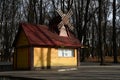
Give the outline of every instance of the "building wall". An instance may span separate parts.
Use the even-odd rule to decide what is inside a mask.
[[[35,47],[34,50],[33,65],[35,67],[41,67],[56,66],[77,66],[77,50],[75,49],[74,53],[75,51],[75,56],[73,57],[58,57],[58,48],[39,48]]]
[[[17,48],[16,52],[17,50],[16,59],[16,69],[29,69],[30,65],[29,64],[29,53],[28,48]]]
[[[26,37],[24,32],[22,30],[18,38],[18,40],[16,45],[17,47],[21,46],[28,45],[28,41]]]
[[[14,55],[14,68],[17,69],[28,69],[30,67],[29,62],[30,64],[29,57],[29,48],[28,48],[24,46],[28,45],[28,41],[26,37],[24,32],[22,31],[21,31],[16,43],[16,47]]]

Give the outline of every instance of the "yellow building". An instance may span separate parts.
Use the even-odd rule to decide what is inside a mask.
[[[76,38],[69,32],[69,37],[63,36],[59,36],[58,34],[51,32],[51,30],[46,26],[42,25],[38,25],[26,23],[21,23],[19,27],[18,32],[15,38],[14,44],[13,44],[15,48],[14,58],[13,61],[14,65],[14,69],[28,69],[32,70],[38,68],[48,68],[62,66],[77,66],[78,64],[78,48],[80,48],[80,43],[78,39]]]

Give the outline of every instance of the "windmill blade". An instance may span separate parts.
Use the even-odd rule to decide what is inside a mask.
[[[63,17],[64,13],[60,10],[56,10],[61,17]]]
[[[62,20],[57,26],[58,26],[58,29],[60,29],[64,24]]]
[[[73,13],[71,9],[70,9],[68,13],[66,14],[65,14],[60,10],[56,10],[61,17],[62,17],[62,21],[58,24],[58,29],[61,29],[62,26],[67,25],[70,30],[73,30],[74,28],[70,22],[69,18],[71,17]]]
[[[68,23],[68,28],[71,30],[75,29],[74,28],[72,24],[70,23]]]
[[[63,22],[66,26],[69,22],[69,18],[65,15],[62,19]]]
[[[68,13],[66,14],[69,19],[73,14],[72,10],[70,9]]]

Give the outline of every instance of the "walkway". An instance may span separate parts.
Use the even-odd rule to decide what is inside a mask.
[[[120,65],[107,65],[101,66],[94,64],[96,65],[85,65],[83,64],[77,68],[69,68],[50,70],[33,71],[10,71],[0,72],[1,77],[2,76],[6,76],[19,77],[30,78],[46,80],[120,80]]]

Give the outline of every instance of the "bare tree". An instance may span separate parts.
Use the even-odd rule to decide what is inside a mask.
[[[19,19],[19,17],[17,13],[19,6],[19,1],[17,0],[16,1],[12,0],[4,0],[2,1],[1,2],[1,6],[2,4],[1,9],[1,14],[0,12],[1,16],[0,15],[1,21],[0,20],[1,25],[0,23],[1,31],[1,39],[0,37],[1,45],[1,51],[2,49],[1,56],[1,61],[9,61],[10,57],[12,56],[11,51],[12,53],[12,45],[16,31],[17,27],[16,27],[18,19]]]
[[[113,45],[112,44],[113,48],[113,53],[114,59],[114,63],[117,63],[118,62],[117,57],[117,49],[116,36],[116,0],[113,0],[113,33],[112,37]]]
[[[17,32],[17,30],[19,22],[26,22],[38,24],[47,24],[51,18],[52,18],[58,15],[57,14],[56,9],[60,9],[65,13],[69,11],[69,9],[72,9],[74,14],[71,21],[72,21],[75,28],[74,31],[73,31],[80,41],[83,46],[81,54],[81,61],[85,61],[85,58],[92,54],[92,56],[99,56],[100,60],[101,60],[100,63],[103,64],[104,62],[104,58],[105,54],[109,55],[114,56],[114,63],[117,63],[117,57],[119,53],[117,53],[117,49],[120,44],[120,39],[119,35],[120,35],[119,23],[120,19],[116,19],[119,17],[120,9],[119,0],[117,0],[117,2],[116,4],[116,0],[113,0],[113,2],[110,0],[64,0],[1,0],[0,5],[0,45],[1,45],[0,49],[2,56],[2,60],[8,60],[7,56],[11,56],[10,55],[12,48],[12,43],[15,37],[15,35]],[[113,15],[113,23],[111,18],[109,21],[108,18],[112,13]],[[111,10],[113,6],[113,11],[111,11]],[[113,5],[110,4],[112,3]]]
[[[98,32],[99,38],[99,52],[101,60],[100,64],[102,65],[103,63],[103,57],[102,44],[102,27],[101,22],[102,24],[102,18],[101,20],[102,14],[101,16],[102,12],[102,0],[99,0],[99,15],[98,19],[99,17],[98,21],[99,20],[98,24],[99,28],[99,34]]]

